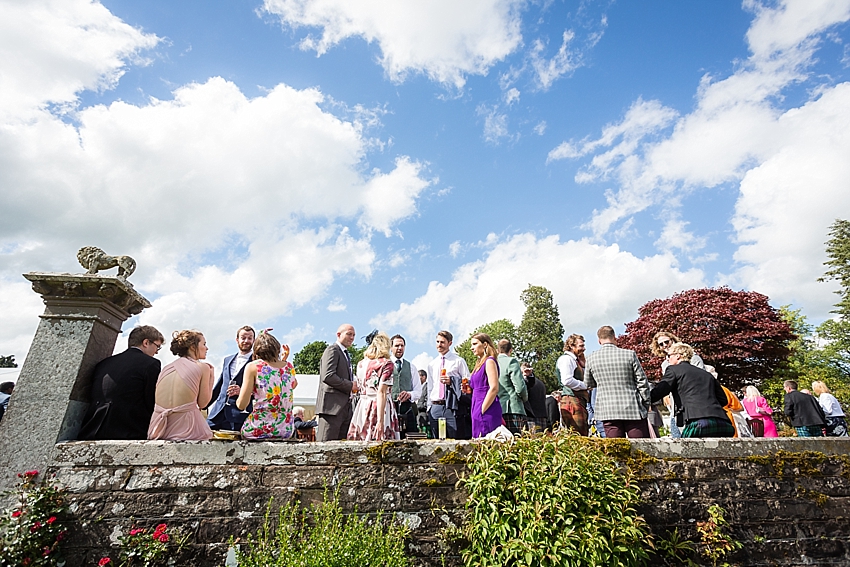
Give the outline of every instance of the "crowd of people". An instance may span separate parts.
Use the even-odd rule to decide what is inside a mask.
[[[364,358],[353,368],[349,349],[355,341],[355,327],[344,323],[321,356],[315,420],[304,420],[304,408],[294,407],[294,391],[298,384],[287,346],[280,343],[268,329],[257,332],[250,326],[241,327],[236,334],[237,353],[225,358],[218,378],[206,357],[208,349],[202,332],[187,330],[173,332],[169,348],[178,358],[163,368],[155,356],[165,344],[164,336],[152,326],[135,327],[129,335],[127,350],[102,361],[94,368],[91,403],[80,430],[79,439],[126,439],[203,440],[212,438],[215,430],[240,433],[247,440],[286,439],[296,436],[320,441],[343,440],[389,440],[421,436],[467,439],[563,427],[585,436],[652,438],[668,433],[673,438],[778,436],[771,406],[754,386],[746,387],[742,400],[722,384],[716,372],[687,344],[670,331],[659,331],[652,337],[651,350],[659,359],[663,377],[656,384],[649,381],[634,350],[619,348],[613,327],[603,326],[596,335],[601,348],[585,356],[585,338],[570,334],[554,369],[561,388],[548,394],[529,363],[518,360],[509,339],[494,340],[484,332],[473,335],[469,342],[476,361],[472,369],[452,348],[453,334],[443,329],[435,337],[436,356],[421,370],[405,357],[405,337],[376,331],[368,335]],[[821,380],[811,384],[816,397],[787,380],[783,412],[800,436],[847,436],[846,420],[840,404]]]

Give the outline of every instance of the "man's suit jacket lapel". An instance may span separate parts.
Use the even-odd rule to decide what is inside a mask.
[[[353,374],[352,365],[350,364],[346,349],[345,349],[337,342],[336,345],[340,351],[340,358],[341,356],[340,364],[345,367],[346,367],[347,371],[345,377],[350,380],[353,380]]]

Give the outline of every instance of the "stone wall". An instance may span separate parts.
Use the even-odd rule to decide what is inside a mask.
[[[309,443],[271,442],[70,442],[57,444],[50,469],[69,490],[74,523],[70,539],[68,566],[93,565],[131,525],[131,517],[141,525],[176,524],[191,530],[193,547],[185,565],[224,566],[228,536],[241,537],[257,529],[271,495],[281,502],[296,496],[306,503],[321,500],[325,485],[342,485],[341,500],[346,509],[367,513],[383,510],[397,514],[414,528],[410,549],[418,565],[443,565],[443,551],[436,534],[443,526],[460,520],[466,495],[454,486],[471,446],[468,442],[438,441],[371,444],[356,442]],[[735,537],[747,545],[734,558],[741,565],[850,565],[850,439],[759,439],[755,440],[720,440],[634,441],[627,464],[636,471],[646,504],[641,510],[658,538],[677,527],[683,535],[695,538],[696,522],[707,518],[707,508],[715,502],[725,509]],[[457,556],[445,556],[446,565],[458,565]]]

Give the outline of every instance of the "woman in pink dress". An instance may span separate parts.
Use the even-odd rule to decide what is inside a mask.
[[[288,362],[289,346],[282,344],[265,329],[259,333],[253,345],[253,361],[246,363],[243,379],[243,385],[236,403],[237,409],[244,410],[253,398],[253,411],[246,419],[241,429],[242,437],[247,440],[257,440],[274,438],[289,439],[294,433],[294,418],[292,410],[294,396],[293,391],[297,384],[292,363]]]
[[[390,399],[393,382],[393,365],[390,359],[390,340],[386,333],[381,332],[374,336],[364,354],[365,358],[358,364],[357,379],[360,395],[347,436],[347,440],[400,440],[399,424],[394,405]]]
[[[745,396],[742,402],[744,407],[751,419],[763,421],[764,426],[764,437],[778,437],[776,426],[771,417],[772,411],[766,400],[754,386],[747,386],[745,390]]]
[[[212,394],[213,376],[214,370],[211,364],[204,362],[208,350],[204,336],[198,331],[185,330],[173,333],[170,351],[179,358],[163,368],[157,380],[154,411],[148,428],[148,439],[157,440],[205,440],[213,438],[212,432],[200,409],[208,405]]]

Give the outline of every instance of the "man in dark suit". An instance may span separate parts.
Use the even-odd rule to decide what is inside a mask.
[[[355,382],[348,348],[353,344],[355,337],[354,327],[349,324],[342,324],[337,331],[337,341],[329,345],[323,353],[320,364],[320,382],[317,395],[316,410],[318,417],[317,441],[341,440],[346,438],[352,417],[351,393],[357,393],[357,386]]]
[[[212,397],[213,401],[208,410],[208,423],[212,429],[236,431],[240,431],[243,424],[252,409],[250,403],[244,412],[239,410],[235,404],[235,399],[240,393],[245,365],[251,360],[253,343],[255,338],[255,330],[249,326],[243,326],[237,331],[236,342],[239,352],[226,357],[223,362],[222,371],[213,388]]]
[[[85,416],[78,436],[80,440],[147,440],[147,431],[154,408],[156,383],[161,369],[161,362],[153,356],[161,349],[164,342],[162,334],[152,326],[142,326],[132,329],[128,339],[128,350],[105,359],[95,366],[91,394],[91,403]]]
[[[811,395],[798,391],[798,384],[791,379],[783,383],[785,392],[784,403],[784,414],[791,419],[799,437],[823,437],[823,429],[826,425],[825,415],[817,399]]]

